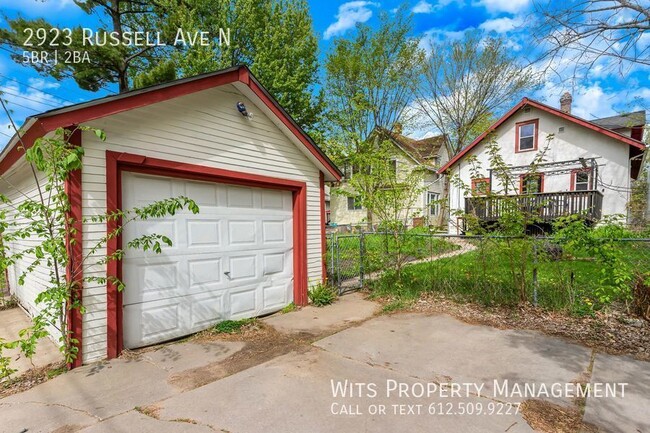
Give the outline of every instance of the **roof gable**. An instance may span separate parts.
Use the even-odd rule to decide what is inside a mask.
[[[452,166],[461,159],[488,136],[492,132],[498,128],[519,110],[525,106],[530,106],[562,118],[620,141],[638,149],[645,150],[646,147],[644,143],[611,130],[590,121],[588,121],[537,101],[527,98],[523,98],[520,102],[511,109],[471,143],[463,149],[438,171],[442,173]]]
[[[237,66],[228,69],[186,78],[106,97],[45,112],[28,118],[21,136],[14,135],[0,156],[0,174],[5,172],[24,154],[23,143],[26,148],[31,146],[36,138],[61,127],[68,127],[181,96],[228,84],[238,85],[262,104],[266,110],[274,115],[288,135],[292,135],[295,142],[302,146],[308,156],[326,175],[326,180],[341,180],[342,174],[335,165],[257,80],[246,66]]]
[[[386,130],[380,132],[387,137],[394,145],[409,157],[417,164],[431,166],[431,159],[439,155],[445,144],[445,137],[442,135],[416,140],[400,134]]]

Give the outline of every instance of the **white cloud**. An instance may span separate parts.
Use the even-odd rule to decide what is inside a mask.
[[[432,12],[433,10],[433,5],[425,0],[421,0],[412,8],[412,12],[415,14],[427,14]]]
[[[457,31],[447,30],[442,30],[434,28],[424,32],[420,40],[419,47],[429,53],[434,45],[441,42],[461,40],[464,36],[467,31],[473,30],[473,28],[469,28],[462,30]]]
[[[63,101],[52,95],[43,92],[34,88],[26,88],[23,90],[22,86],[12,81],[8,81],[0,85],[0,96],[5,102],[13,120],[19,128],[27,117],[63,105]],[[14,131],[13,128],[9,128],[10,122],[4,111],[0,111],[0,148],[10,140],[6,135],[13,135]],[[49,83],[44,80],[36,78],[29,81],[30,86],[43,88],[56,88],[59,83]]]
[[[547,81],[539,91],[535,93],[534,98],[538,99],[553,107],[559,108],[559,100],[562,94],[567,91],[572,94],[573,99],[571,113],[587,120],[615,115],[621,112],[629,112],[644,109],[650,100],[650,90],[643,92],[635,90],[608,88],[600,82],[570,86],[554,83]]]
[[[41,78],[29,78],[27,83],[31,86],[41,90],[54,89],[59,88],[61,84],[55,81],[47,81]]]
[[[523,20],[517,17],[513,18],[504,17],[488,20],[479,25],[479,28],[488,32],[493,31],[497,33],[505,33],[509,32],[513,30],[522,24]]]
[[[499,12],[515,13],[520,11],[526,8],[531,2],[530,0],[481,0],[477,3],[483,6],[491,13],[501,13]]]
[[[336,16],[337,21],[331,24],[326,30],[324,34],[324,39],[327,40],[334,36],[339,35],[352,28],[358,23],[363,23],[369,20],[372,16],[373,13],[369,6],[380,6],[376,3],[367,1],[352,1],[340,5]]]

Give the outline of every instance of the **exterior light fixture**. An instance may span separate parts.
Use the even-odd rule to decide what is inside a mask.
[[[251,117],[248,112],[244,103],[240,101],[239,100],[236,105],[239,112],[245,117]]]

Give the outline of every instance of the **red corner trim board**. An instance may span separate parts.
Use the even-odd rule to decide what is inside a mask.
[[[293,226],[293,250],[294,286],[293,290],[294,302],[298,305],[307,305],[307,214],[306,183],[297,181],[238,172],[199,165],[189,164],[131,154],[106,151],[107,212],[114,212],[121,208],[121,173],[125,171],[195,180],[286,190],[292,192]],[[122,294],[118,290],[111,277],[122,278],[121,261],[110,261],[107,267],[107,275],[109,279],[107,283],[107,358],[117,357],[123,349],[122,328]],[[107,245],[107,254],[111,255],[122,246],[121,236],[111,237]],[[118,227],[120,221],[109,221],[106,232],[111,233]]]
[[[605,135],[642,150],[645,150],[645,145],[639,141],[610,130],[599,126],[593,123],[544,104],[524,97],[523,99],[483,133],[479,136],[446,164],[438,170],[438,173],[443,173],[461,159],[485,138],[520,109],[527,105],[541,110],[557,116]]]
[[[83,269],[82,265],[83,257],[82,232],[83,228],[82,215],[82,205],[81,201],[82,193],[82,174],[80,168],[70,173],[64,184],[64,188],[69,198],[70,209],[67,216],[68,218],[74,221],[72,226],[73,232],[68,234],[66,241],[66,248],[70,259],[66,271],[66,277],[68,282],[73,284],[73,291],[72,295],[78,302],[82,302],[83,276]],[[76,357],[69,367],[74,368],[82,365],[82,315],[79,309],[71,309],[69,313],[68,329],[72,338],[76,339],[77,352]],[[82,146],[82,137],[81,130],[77,129],[72,129],[72,134],[69,139],[69,143],[75,146]]]

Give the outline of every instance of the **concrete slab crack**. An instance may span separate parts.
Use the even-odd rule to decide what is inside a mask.
[[[81,413],[87,416],[95,419],[99,421],[103,421],[104,420],[100,417],[85,410],[76,408],[59,403],[50,403],[35,401],[25,401],[23,402],[14,402],[16,403],[11,402],[7,403],[8,402],[0,402],[0,406],[8,406],[28,404],[32,404],[44,406],[49,407],[61,407],[76,412]]]

